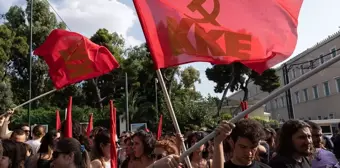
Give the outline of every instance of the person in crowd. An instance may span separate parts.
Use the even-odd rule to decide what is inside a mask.
[[[208,148],[208,143],[207,143],[203,145],[199,148],[199,149],[190,154],[189,159],[190,157],[191,164],[193,168],[208,168],[212,167],[212,160],[210,160],[208,159],[209,155]],[[204,132],[200,131],[198,132],[194,132],[190,135],[189,135],[187,139],[189,148],[199,141],[203,139],[207,134]]]
[[[169,155],[173,154],[175,155],[179,155],[179,149],[178,149],[176,144],[172,141],[168,139],[163,139],[156,142],[155,147],[153,151],[154,156],[156,160],[158,160]]]
[[[32,156],[27,165],[27,168],[49,168],[52,158],[53,150],[55,147],[56,142],[55,139],[56,135],[56,131],[48,131],[50,132],[46,133],[44,137],[42,138],[40,147],[36,155]]]
[[[45,135],[45,127],[41,125],[37,125],[33,128],[32,135],[33,140],[32,138],[32,140],[28,140],[26,143],[30,145],[32,149],[33,154],[36,154],[39,149],[41,144],[41,140],[44,135]]]
[[[28,124],[22,124],[20,128],[20,129],[24,131],[26,135],[26,136],[27,141],[30,137],[30,128]]]
[[[312,151],[312,135],[310,130],[310,126],[305,122],[300,120],[290,120],[285,122],[281,128],[279,138],[279,142],[277,150],[277,156],[273,157],[269,164],[272,168],[310,168],[310,162],[307,157],[311,155]]]
[[[312,162],[311,160],[312,166],[312,168],[317,168],[330,167],[335,166],[338,162],[334,154],[326,149],[323,144],[323,136],[321,127],[315,123],[310,121],[307,121],[307,124],[309,124],[311,128],[311,130],[313,145],[316,150]]]
[[[263,163],[256,161],[255,160],[256,153],[260,144],[261,139],[263,139],[265,134],[262,125],[258,122],[254,120],[250,119],[245,119],[238,121],[235,125],[226,121],[222,121],[216,129],[217,135],[214,140],[215,147],[214,150],[213,164],[213,168],[241,168],[239,167],[246,168],[269,168],[269,166]],[[230,160],[225,162],[224,161],[223,146],[223,142],[226,138],[231,145],[232,149],[232,156]]]
[[[10,119],[12,115],[14,112],[14,110],[10,110],[12,109],[8,110],[4,116],[3,117],[2,124],[1,122],[0,137],[2,139],[9,139],[11,137],[12,131],[9,130]]]
[[[77,139],[73,138],[63,138],[56,143],[56,148],[53,152],[53,160],[51,164],[52,167],[57,168],[91,168],[91,165],[89,156],[87,150],[86,150],[84,145],[81,145],[79,141]]]
[[[208,142],[208,159],[210,160],[214,159],[213,158],[214,144],[212,140],[211,140],[209,141]]]
[[[126,152],[126,148],[129,146],[126,144],[126,139],[130,138],[129,139],[129,142],[131,142],[131,134],[133,133],[129,132],[124,131],[120,136],[119,138],[119,142],[118,142],[121,148],[118,152],[118,160],[121,165],[127,157],[128,157]],[[130,144],[131,146],[131,143]]]
[[[266,135],[266,139],[265,140],[267,143],[269,147],[269,154],[270,160],[275,150],[276,144],[275,146],[275,141],[277,136],[276,131],[272,128],[265,128]]]
[[[92,153],[93,153],[92,157],[92,163],[91,161],[92,168],[109,168],[111,167],[110,162],[111,161],[110,154],[111,147],[110,140],[110,132],[106,129],[101,131],[95,135]]]
[[[2,141],[3,152],[3,156],[1,159],[0,163],[3,167],[4,168],[25,168],[25,161],[27,157],[26,152],[27,152],[25,146],[22,142],[16,142],[12,140],[8,139]]]
[[[91,147],[89,139],[85,136],[83,134],[81,125],[78,121],[74,120],[72,120],[72,138],[76,139],[77,140],[83,145],[84,145],[86,150],[89,151],[91,151]],[[63,139],[64,137],[64,133],[66,122],[64,121],[61,126],[60,132],[61,134],[60,138]]]
[[[178,168],[182,165],[179,160],[179,156],[177,155],[169,155],[161,159],[156,161],[147,167],[148,168]]]
[[[333,152],[338,160],[340,160],[340,137],[339,135],[340,131],[339,130],[338,133],[337,135],[334,135],[333,140],[334,138],[334,143],[333,143],[334,145]],[[339,129],[340,130],[340,123],[338,123],[338,131]]]
[[[125,154],[125,160],[122,162],[121,167],[122,168],[133,168],[133,166],[135,158],[134,153],[132,147],[133,142],[132,141],[132,136],[131,136],[124,138],[124,143],[125,145],[123,146],[123,150]]]
[[[15,141],[18,142],[26,142],[27,138],[26,133],[21,129],[18,129],[14,130],[11,134],[10,139]]]
[[[134,167],[137,168],[144,168],[148,166],[153,163],[153,159],[152,155],[153,151],[156,141],[152,134],[147,132],[143,130],[141,130],[137,132],[132,136],[133,144],[133,150],[135,158]]]

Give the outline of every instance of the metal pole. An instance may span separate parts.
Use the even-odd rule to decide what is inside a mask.
[[[269,95],[252,106],[248,109],[240,113],[229,121],[230,122],[234,123],[241,119],[246,115],[259,108],[263,105],[286,91],[296,85],[310,77],[326,68],[339,61],[340,61],[340,55],[339,55],[319,66],[313,70],[307,73],[292,81],[286,85],[273,92]],[[186,151],[180,156],[181,161],[182,160],[196,150],[202,145],[204,144],[216,136],[216,132],[214,131],[208,135],[194,145]]]
[[[126,72],[125,74],[125,91],[126,103],[125,101],[126,107],[126,125],[127,123],[126,127],[127,131],[130,131],[130,124],[129,109],[129,100],[128,96],[129,98],[128,91],[128,76]]]
[[[158,119],[159,118],[159,114],[158,101],[158,88],[157,84],[158,86],[158,81],[156,77],[155,80],[155,100],[156,98],[155,102],[155,106],[157,114]]]
[[[33,13],[34,0],[31,0],[30,19],[30,47],[29,64],[29,100],[33,99],[32,98],[32,66],[33,50],[32,46],[33,44]],[[28,124],[30,128],[31,120],[30,116],[31,106],[31,102],[29,102],[28,107]]]
[[[182,134],[178,124],[176,116],[174,112],[173,106],[172,105],[171,100],[169,95],[164,81],[163,76],[159,68],[158,70],[157,68],[156,73],[161,86],[162,92],[163,90],[164,98],[166,103],[171,117],[173,122],[173,124],[175,128],[176,133],[181,135]],[[186,163],[189,168],[192,168],[192,166],[189,158],[188,155],[184,157],[183,156],[183,161],[184,159]],[[183,141],[180,145],[181,145],[183,151],[186,151],[186,147]]]
[[[289,119],[294,119],[295,117],[292,101],[291,94],[291,92],[289,88],[286,92],[286,102],[288,114]],[[284,85],[287,85],[289,82],[289,69],[287,68],[287,64],[284,64],[282,68],[283,73]]]

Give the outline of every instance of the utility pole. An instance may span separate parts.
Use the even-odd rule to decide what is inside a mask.
[[[288,114],[289,119],[294,119],[295,117],[293,106],[292,104],[291,93],[290,89],[289,89],[285,92],[286,102]],[[290,80],[289,82],[289,69],[291,68],[288,68],[286,62],[283,66],[283,75],[284,85],[285,85],[289,84]]]
[[[125,74],[125,91],[126,103],[125,101],[126,105],[126,127],[127,131],[130,131],[130,124],[129,109],[129,100],[128,96],[129,98],[128,91],[128,76],[126,72]]]
[[[30,46],[29,63],[29,100],[32,99],[32,66],[33,50],[33,46],[32,48],[33,42],[33,12],[34,0],[31,0],[30,19]],[[29,103],[28,106],[28,124],[30,128],[31,122],[30,114],[31,108],[31,103]]]

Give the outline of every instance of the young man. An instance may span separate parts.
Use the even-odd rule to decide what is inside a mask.
[[[277,150],[277,155],[270,161],[269,165],[274,168],[310,168],[310,163],[307,156],[310,156],[312,151],[312,135],[310,130],[310,126],[306,122],[298,120],[290,120],[285,122],[282,127],[280,131],[279,143]]]
[[[41,141],[43,137],[45,134],[45,127],[41,125],[38,125],[33,128],[32,136],[33,138],[32,140],[28,140],[26,143],[30,145],[32,149],[33,154],[36,154],[40,147],[41,143]]]
[[[233,124],[224,121],[217,127],[216,132],[219,134],[215,137],[214,141],[215,149],[214,147],[213,166],[215,168],[270,168],[270,167],[261,162],[255,161],[255,157],[261,140],[263,139],[265,135],[264,130],[261,124],[255,120],[247,119],[243,119],[236,123],[234,128]],[[227,138],[232,148],[232,158],[224,163],[223,144],[222,142]]]

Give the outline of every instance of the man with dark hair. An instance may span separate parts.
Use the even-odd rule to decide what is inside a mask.
[[[262,125],[258,122],[254,120],[248,119],[244,119],[237,122],[234,126],[226,121],[222,121],[222,122],[216,129],[217,135],[214,140],[214,146],[213,167],[216,168],[241,168],[239,167],[246,168],[270,168],[269,166],[257,161],[255,161],[255,157],[261,140],[264,139],[265,134]],[[232,158],[224,163],[223,144],[222,142],[227,138],[232,148]]]
[[[17,129],[13,131],[10,137],[10,139],[15,141],[18,142],[26,142],[27,138],[25,132],[21,129]]]
[[[36,154],[39,149],[41,144],[41,140],[45,134],[45,127],[41,125],[36,125],[33,129],[32,133],[32,137],[33,139],[26,142],[27,144],[31,146],[32,150],[32,153],[35,154]]]
[[[274,168],[311,168],[310,163],[307,157],[311,155],[312,149],[312,137],[310,127],[306,122],[298,120],[290,120],[285,122],[282,127],[280,131],[278,148],[277,149],[277,155],[270,161],[269,165]]]

